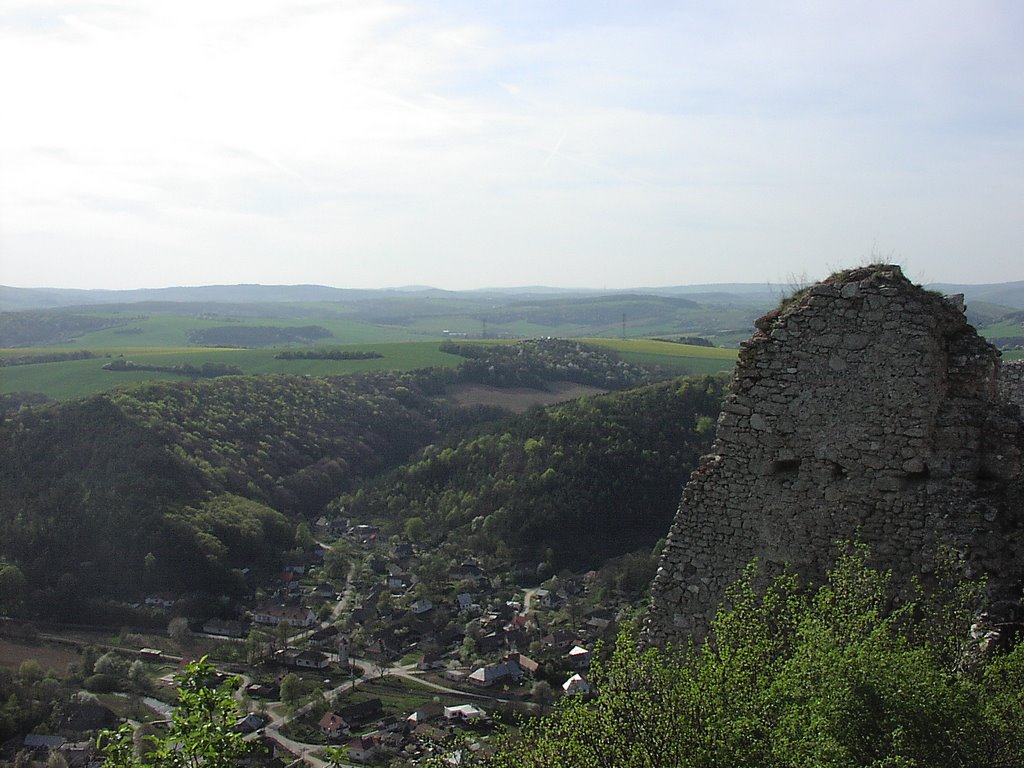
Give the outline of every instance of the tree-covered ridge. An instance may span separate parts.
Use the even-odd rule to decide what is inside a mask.
[[[280,510],[312,514],[337,493],[350,487],[354,481],[395,465],[438,436],[441,423],[457,417],[452,409],[446,408],[424,394],[413,377],[386,373],[340,379],[284,376],[235,377],[184,384],[155,384],[109,395],[130,418],[154,431],[182,460],[198,468],[214,490],[237,493],[266,502]]]
[[[271,567],[294,540],[292,527],[285,535],[282,512],[311,513],[359,479],[393,466],[438,437],[443,426],[466,416],[435,402],[420,391],[412,378],[386,374],[337,380],[296,377],[238,377],[192,382],[152,384],[63,405],[27,410],[0,422],[0,556],[18,567],[26,577],[28,603],[34,607],[77,602],[81,596],[139,595],[143,589],[231,591],[239,587],[232,567]]]
[[[426,542],[456,541],[478,553],[548,563],[552,568],[592,566],[602,560],[641,547],[650,547],[669,527],[683,484],[700,456],[710,445],[713,420],[718,414],[725,384],[724,379],[708,377],[689,380],[679,379],[612,395],[590,398],[510,419],[498,430],[469,437],[449,447],[430,446],[407,465],[338,499],[335,507],[354,520],[379,522],[388,530],[410,533]]]
[[[1022,765],[1024,751],[1024,643],[1007,654],[989,651],[971,669],[964,669],[961,654],[977,603],[971,600],[972,585],[951,581],[936,591],[902,599],[887,574],[867,568],[865,550],[854,548],[839,559],[826,584],[814,590],[802,589],[791,575],[777,578],[763,591],[753,586],[764,579],[753,569],[731,589],[714,622],[708,642],[700,648],[642,649],[628,633],[621,634],[611,659],[590,672],[593,697],[566,697],[551,716],[527,725],[483,764],[495,768],[675,766],[679,768],[743,767],[902,768]]]
[[[622,361],[612,352],[576,341],[557,339],[524,340],[511,345],[489,345],[446,342],[441,345],[441,350],[467,358],[457,369],[456,380],[502,387],[528,387],[544,389],[548,381],[566,381],[617,390],[651,383],[659,378],[656,374],[639,366]]]

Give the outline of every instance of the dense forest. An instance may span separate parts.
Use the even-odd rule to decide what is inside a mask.
[[[641,547],[649,548],[668,530],[682,487],[700,455],[709,448],[724,389],[724,378],[678,380],[534,411],[446,447],[431,444],[412,461],[334,502],[334,510],[355,520],[376,523],[434,545],[451,538],[478,554],[486,553],[502,559],[544,561],[550,569],[593,567],[605,559]]]
[[[25,596],[34,607],[75,602],[82,595],[137,595],[145,588],[228,590],[235,586],[232,567],[270,565],[267,561],[246,561],[247,557],[285,551],[294,539],[283,533],[281,521],[300,519],[358,480],[398,464],[416,449],[438,438],[442,429],[472,416],[440,405],[420,392],[413,381],[386,375],[335,380],[300,377],[232,377],[177,384],[152,384],[64,405],[25,410],[0,423],[0,556],[21,568],[29,588]],[[236,544],[258,538],[248,527],[259,526],[267,547],[259,553]]]

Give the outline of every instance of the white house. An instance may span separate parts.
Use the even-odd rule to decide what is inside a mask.
[[[584,669],[590,666],[592,656],[591,651],[576,644],[569,652],[568,656],[571,666],[576,669]]]
[[[565,681],[562,685],[563,690],[566,695],[573,695],[580,694],[584,695],[590,693],[591,689],[587,680],[581,674],[577,673]]]
[[[485,712],[470,704],[465,704],[451,707],[444,706],[444,717],[448,720],[454,720],[469,721],[477,719],[484,716]]]
[[[286,624],[295,627],[309,628],[317,622],[316,614],[308,607],[275,605],[273,606],[266,606],[254,610],[253,619],[255,623],[276,626]]]

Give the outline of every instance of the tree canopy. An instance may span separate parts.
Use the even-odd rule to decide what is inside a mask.
[[[136,728],[128,723],[116,731],[105,732],[100,738],[105,756],[104,767],[114,768],[235,768],[239,759],[260,748],[258,743],[248,742],[233,728],[238,715],[233,693],[239,682],[238,678],[230,678],[218,684],[215,668],[205,658],[191,662],[177,678],[178,702],[168,729],[163,736],[151,735],[137,738]]]
[[[972,675],[958,670],[958,656],[949,649],[963,646],[971,623],[969,585],[954,585],[937,595],[921,593],[902,599],[887,574],[868,568],[866,550],[853,546],[838,560],[825,585],[805,591],[790,574],[775,578],[765,590],[754,589],[760,575],[754,567],[730,591],[706,643],[662,650],[642,647],[629,629],[623,631],[609,660],[592,670],[593,698],[566,697],[550,716],[527,724],[486,763],[492,768],[573,766],[715,768],[724,766],[886,768],[1022,765],[1024,752],[1024,644],[1005,655],[991,656]],[[956,607],[957,621],[934,621],[936,603]]]

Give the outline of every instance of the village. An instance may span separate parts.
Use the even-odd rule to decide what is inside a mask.
[[[167,633],[181,652],[155,647],[117,649],[122,671],[142,663],[152,678],[151,691],[135,705],[139,721],[170,718],[176,672],[202,651],[225,678],[237,676],[238,730],[265,744],[265,765],[418,764],[438,754],[455,766],[475,753],[486,754],[496,726],[543,714],[559,697],[591,694],[588,670],[601,642],[613,639],[629,601],[617,612],[593,604],[600,576],[597,572],[536,579],[536,564],[521,564],[518,575],[494,572],[470,558],[460,558],[440,570],[438,552],[426,552],[397,536],[385,537],[377,527],[320,518],[308,548],[244,601],[232,606],[232,615],[194,622],[172,617]],[[69,765],[97,764],[95,748],[58,735],[32,734],[6,751],[33,750],[37,756],[60,750]],[[149,594],[138,608],[173,616],[179,597],[168,593]]]

